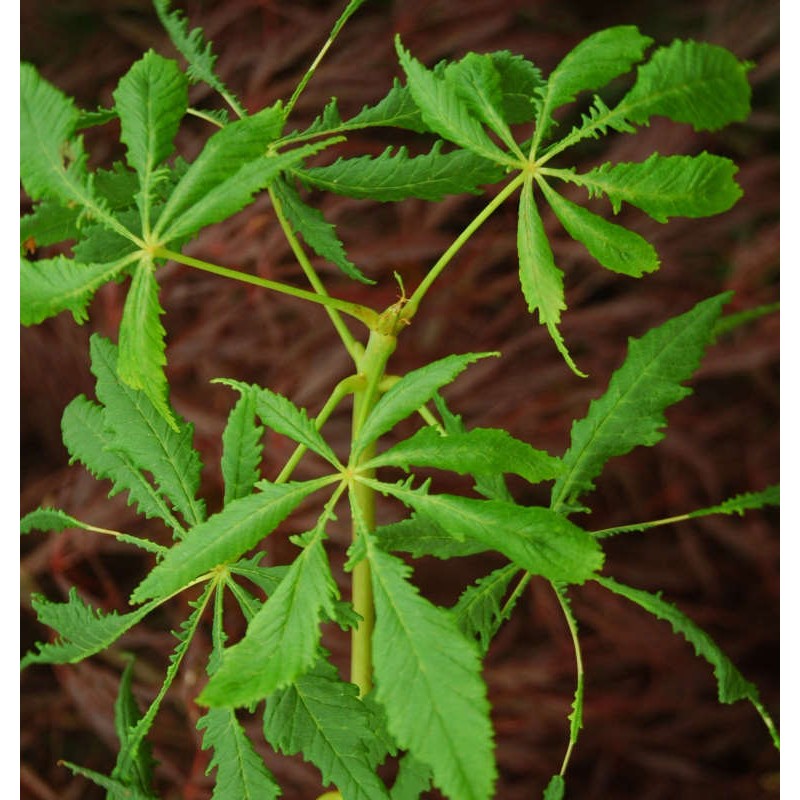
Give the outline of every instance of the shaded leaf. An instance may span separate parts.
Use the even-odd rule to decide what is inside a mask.
[[[323,785],[334,784],[345,800],[386,800],[388,795],[375,770],[381,759],[374,750],[375,729],[379,727],[369,705],[358,698],[358,687],[340,679],[335,668],[323,656],[312,670],[301,676],[291,685],[276,692],[267,699],[264,717],[264,736],[272,746],[288,755],[301,754],[320,769]]]
[[[466,800],[488,800],[492,795],[496,773],[488,702],[477,650],[459,631],[451,615],[423,598],[408,580],[410,569],[400,560],[384,552],[368,537],[367,546],[375,600],[376,622],[373,638],[373,653],[376,682],[375,697],[386,709],[389,731],[401,747],[409,750],[415,758],[431,767],[435,785],[448,795]]]
[[[224,505],[235,499],[251,494],[259,478],[263,446],[261,442],[264,430],[256,421],[255,389],[243,384],[233,385],[241,394],[229,415],[222,435],[223,449],[221,461],[221,468],[224,484]]]

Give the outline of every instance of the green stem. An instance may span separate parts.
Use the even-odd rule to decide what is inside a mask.
[[[269,193],[277,218],[287,240],[296,258],[313,289],[319,296],[330,297],[320,278],[303,250],[289,222],[285,216],[280,202],[274,191],[270,188]],[[337,310],[327,305],[326,310],[342,342],[355,363],[363,352],[363,346],[357,342],[345,324]]]
[[[416,313],[419,305],[426,293],[442,271],[466,242],[503,202],[522,184],[525,178],[525,172],[521,172],[504,187],[471,222],[436,262],[409,299],[403,310],[402,318],[408,322]]]
[[[153,249],[152,256],[171,260],[214,274],[254,285],[315,303],[330,308],[334,308],[359,320],[371,329],[378,323],[379,315],[373,309],[326,295],[320,295],[282,283],[265,279],[236,270],[231,269],[197,259],[159,246]]]
[[[372,688],[372,635],[374,627],[374,603],[369,560],[363,559],[354,566],[352,576],[352,602],[355,610],[362,618],[357,627],[353,629],[351,641],[351,682],[358,686],[361,696],[367,695]],[[372,331],[365,351],[359,365],[359,374],[364,380],[363,388],[354,394],[352,442],[355,442],[362,427],[379,397],[379,387],[385,372],[386,364],[396,345],[395,334]],[[375,490],[356,480],[351,487],[352,499],[358,509],[368,532],[375,530]],[[349,465],[349,469],[357,469],[375,455],[375,442],[361,451],[354,462]],[[358,535],[354,519],[352,535],[354,541]],[[372,477],[372,471],[363,471],[366,477]]]

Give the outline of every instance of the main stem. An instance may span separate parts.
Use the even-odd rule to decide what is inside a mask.
[[[361,697],[368,694],[372,687],[373,664],[372,655],[372,635],[375,617],[370,565],[366,558],[354,566],[352,577],[352,603],[361,620],[352,632],[351,645],[351,682],[358,686]],[[379,385],[384,376],[387,362],[396,346],[396,331],[390,326],[379,326],[384,330],[373,330],[359,364],[359,376],[364,379],[363,388],[354,395],[352,435],[352,444],[356,441],[359,433],[379,397]],[[375,491],[359,481],[354,481],[351,490],[354,503],[368,532],[375,530]],[[375,449],[374,443],[362,451],[349,467],[355,470],[373,457]],[[359,535],[354,518],[352,532],[353,541]]]

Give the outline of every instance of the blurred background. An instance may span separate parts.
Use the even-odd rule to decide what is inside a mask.
[[[633,23],[660,44],[687,37],[720,44],[752,62],[753,114],[747,122],[710,135],[658,119],[634,136],[612,136],[569,152],[582,169],[607,161],[636,161],[654,152],[692,154],[705,150],[735,159],[745,196],[731,211],[708,220],[673,220],[664,226],[627,207],[618,218],[651,241],[663,259],[661,271],[636,281],[603,270],[546,214],[545,223],[566,278],[565,340],[587,380],[570,373],[544,330],[528,315],[518,287],[513,202],[487,222],[447,269],[403,337],[389,368],[397,375],[452,352],[499,350],[503,357],[477,362],[444,393],[468,426],[497,426],[558,456],[568,447],[571,420],[582,415],[623,359],[626,341],[719,291],[735,290],[730,312],[777,301],[779,294],[779,20],[777,0],[699,0],[595,3],[584,0],[368,0],[346,27],[297,104],[294,123],[302,128],[336,95],[344,118],[381,98],[401,72],[393,48],[395,32],[422,63],[503,49],[525,55],[547,74],[576,43],[602,27]],[[778,755],[751,705],[719,706],[712,671],[672,629],[592,584],[572,591],[586,664],[585,724],[567,774],[568,797],[589,800],[633,798],[640,800],[758,800],[778,797]],[[725,335],[710,351],[692,385],[694,394],[669,411],[670,431],[659,445],[610,462],[580,523],[591,530],[685,512],[778,482],[779,327],[774,313]],[[159,272],[173,406],[192,423],[206,463],[203,491],[212,512],[221,506],[220,436],[235,394],[208,381],[221,376],[256,382],[288,396],[314,414],[350,365],[320,309],[170,263]],[[663,593],[708,632],[760,691],[766,706],[778,721],[779,544],[777,511],[691,521],[607,541],[607,573],[635,586]],[[112,713],[124,652],[136,652],[135,690],[142,706],[155,696],[186,605],[184,598],[132,631],[109,653],[72,666],[28,668],[21,682],[22,798],[101,798],[105,794],[56,763],[61,758],[108,773],[117,752]],[[115,339],[125,288],[113,284],[98,292],[84,327],[65,314],[21,333],[21,512],[51,504],[101,527],[144,533],[148,525],[79,466],[70,466],[60,436],[60,415],[73,396],[94,393],[87,352],[93,330]],[[533,581],[491,649],[484,669],[493,707],[499,769],[497,800],[538,797],[564,756],[575,677],[571,642],[555,599],[546,583]],[[147,47],[175,56],[148,0],[29,0],[21,9],[21,55],[86,109],[109,104],[117,81]],[[412,288],[486,201],[474,197],[382,204],[311,193],[307,198],[335,224],[351,258],[377,285],[352,285],[327,263],[316,263],[332,294],[383,309],[398,298],[393,270]],[[227,0],[180,5],[214,43],[220,75],[251,111],[290,95],[345,3]],[[61,601],[72,584],[97,607],[121,610],[150,561],[105,538],[71,531],[58,535],[33,534],[22,541],[22,652],[48,636],[30,609],[30,591]],[[209,635],[200,633],[152,731],[161,798],[199,800],[212,794],[194,706]],[[192,255],[266,277],[305,285],[265,195],[238,216],[206,231],[184,249]],[[413,564],[421,591],[438,602],[453,603],[466,584],[500,564],[485,555],[458,563],[421,559]],[[264,753],[288,800],[308,800],[320,792],[318,770],[299,759]],[[370,131],[343,144],[337,154],[379,153],[390,143],[427,151],[428,140]],[[106,166],[123,155],[114,124],[86,132],[92,164]],[[286,564],[294,555],[287,535],[305,529],[302,509],[270,546],[269,560]],[[179,152],[193,159],[210,130],[191,120],[180,133]],[[290,451],[286,441],[266,435],[265,470],[273,478]],[[346,448],[349,421],[346,407],[325,426],[333,441]],[[328,630],[325,641],[337,663],[345,664],[347,639]],[[347,533],[332,531],[332,558],[340,575]],[[521,503],[546,503],[546,486],[540,493],[513,486]],[[217,105],[209,90],[197,85],[190,94],[194,105]]]

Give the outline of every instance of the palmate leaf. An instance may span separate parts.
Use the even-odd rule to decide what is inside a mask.
[[[79,461],[98,479],[108,479],[113,483],[109,498],[123,491],[129,492],[129,504],[135,503],[138,512],[149,518],[159,518],[171,527],[177,536],[184,534],[184,528],[176,518],[164,497],[146,477],[127,452],[115,449],[116,439],[107,425],[103,408],[81,395],[73,399],[63,412],[61,425],[63,442],[70,456],[70,464]]]
[[[221,511],[191,529],[181,541],[173,546],[133,592],[131,602],[138,603],[152,597],[166,597],[186,587],[194,580],[220,564],[236,559],[252,548],[277,527],[311,493],[331,483],[331,476],[310,481],[280,484],[258,483],[258,493],[232,501]]]
[[[127,147],[127,162],[138,174],[140,189],[138,201],[145,231],[149,229],[150,207],[158,177],[158,166],[174,151],[173,141],[188,104],[188,80],[175,61],[166,59],[150,50],[134,65],[120,81],[113,95],[121,126],[120,139]]]
[[[317,254],[333,263],[348,277],[369,284],[375,282],[365,277],[349,259],[333,225],[327,222],[321,212],[305,204],[293,186],[285,181],[279,179],[273,182],[271,189],[293,229],[301,234],[306,242]]]
[[[399,59],[407,77],[409,89],[415,102],[421,110],[423,119],[430,129],[443,138],[456,144],[494,163],[501,164],[511,164],[514,160],[495,144],[486,132],[481,124],[471,113],[452,85],[432,71],[428,70],[405,50],[397,36],[395,42]]]
[[[437,201],[450,194],[480,194],[480,187],[501,180],[505,174],[503,168],[464,149],[442,154],[442,142],[437,142],[429,153],[417,156],[409,156],[405,146],[396,151],[390,147],[377,157],[365,156],[338,160],[331,165],[294,171],[298,178],[307,185],[350,197],[383,201],[397,201],[412,197],[433,201]]]
[[[657,270],[660,262],[654,247],[638,234],[626,228],[611,222],[581,206],[571,202],[553,190],[543,179],[540,184],[545,197],[558,219],[572,238],[583,244],[591,255],[604,267],[615,272],[638,278],[645,273]]]
[[[241,394],[229,415],[222,436],[223,449],[221,463],[224,486],[224,505],[235,499],[251,494],[260,476],[260,467],[263,449],[262,440],[264,428],[256,423],[255,394],[257,388],[241,384],[233,384]]]
[[[288,755],[302,753],[304,759],[315,764],[321,772],[323,784],[334,784],[346,800],[388,800],[386,789],[374,771],[382,759],[374,744],[376,732],[380,727],[371,705],[358,698],[358,687],[340,679],[336,670],[323,656],[310,671],[300,677],[291,685],[276,692],[267,699],[264,715],[264,734],[267,741],[275,748]]]
[[[367,536],[367,555],[371,568],[376,617],[373,639],[373,653],[376,684],[375,697],[386,710],[389,731],[398,744],[431,768],[435,784],[445,795],[463,800],[487,800],[492,794],[496,773],[488,702],[477,650],[459,631],[451,615],[423,598],[408,580],[410,570],[401,560],[382,551],[373,538]]]
[[[385,393],[376,404],[353,443],[352,454],[354,458],[380,436],[390,430],[401,420],[409,416],[431,399],[438,390],[451,382],[472,363],[482,358],[497,355],[496,353],[468,353],[460,355],[451,355],[406,374]]]
[[[581,583],[590,578],[603,566],[603,554],[598,544],[589,534],[572,524],[563,516],[545,508],[525,506],[494,500],[479,500],[445,494],[430,494],[398,484],[388,484],[362,478],[367,485],[395,497],[414,509],[420,516],[432,521],[455,539],[475,539],[506,556],[521,568],[533,574],[568,583]]]
[[[180,430],[178,423],[168,401],[168,384],[164,369],[166,362],[165,331],[159,319],[164,312],[158,300],[159,287],[155,277],[155,268],[151,258],[145,257],[139,260],[133,273],[133,279],[127,295],[119,330],[119,343],[117,372],[121,380],[133,389],[141,391],[150,401],[157,411],[176,432]]]
[[[210,137],[197,158],[190,166],[173,190],[160,216],[154,234],[165,241],[185,237],[213,221],[219,221],[243,207],[257,189],[254,185],[253,162],[263,167],[272,160],[266,158],[267,147],[280,133],[284,119],[283,107],[280,102],[249,117],[231,123]],[[231,180],[241,171],[240,178],[248,182],[237,191],[236,182]]]
[[[32,595],[31,602],[39,622],[55,630],[59,637],[52,643],[37,643],[36,648],[25,655],[21,662],[21,670],[32,664],[76,663],[108,647],[155,608],[157,603],[149,603],[134,611],[121,615],[115,612],[104,613],[85,603],[78,595],[76,588],[71,587],[67,602],[61,603],[52,602],[37,594]]]
[[[560,460],[513,437],[504,430],[476,428],[462,433],[443,435],[431,427],[426,427],[370,460],[364,467],[398,466],[409,472],[411,465],[419,467],[431,467],[454,471],[460,474],[516,474],[533,483],[554,479],[561,470]]]
[[[717,685],[719,702],[729,704],[742,700],[749,700],[757,710],[767,726],[773,739],[775,746],[779,746],[777,731],[771,718],[761,703],[757,687],[747,680],[710,637],[682,612],[673,605],[663,600],[659,594],[654,594],[622,584],[611,578],[598,576],[594,579],[607,589],[630,600],[658,618],[669,622],[675,632],[680,634],[694,647],[695,653],[713,666]]]
[[[206,770],[206,774],[216,768],[217,772],[212,800],[274,800],[282,793],[274,777],[267,768],[262,758],[255,750],[233,709],[227,708],[212,708],[197,721],[197,728],[204,731],[202,745],[204,749],[213,748],[214,752]]]
[[[241,641],[224,651],[222,662],[199,697],[198,703],[214,706],[244,706],[258,701],[293,682],[315,664],[321,634],[320,625],[323,615],[331,618],[335,614],[334,603],[339,597],[338,587],[333,579],[324,546],[322,532],[318,531],[292,564],[278,587],[249,623],[246,634]]]
[[[551,124],[553,110],[573,101],[579,92],[602,88],[615,78],[628,72],[632,66],[642,59],[646,50],[653,40],[641,34],[635,26],[617,26],[600,31],[586,38],[564,57],[551,74],[542,92],[542,104],[536,131],[536,142],[541,141]]]
[[[62,255],[36,261],[20,260],[20,321],[25,326],[35,325],[64,311],[69,311],[77,323],[82,323],[88,319],[88,306],[97,290],[106,283],[119,277],[134,260],[136,256],[126,256],[112,263],[82,264]]]
[[[256,413],[266,425],[278,432],[305,446],[324,458],[335,467],[341,466],[337,457],[308,416],[305,410],[298,407],[287,398],[263,387],[245,384],[231,379],[219,379],[215,382],[227,384],[242,391],[248,390],[253,392]]]
[[[630,339],[628,354],[624,363],[613,375],[605,395],[591,403],[586,417],[573,423],[570,447],[562,458],[565,470],[553,486],[551,508],[558,512],[584,510],[577,503],[579,496],[594,488],[593,482],[609,459],[626,453],[639,445],[650,446],[663,439],[665,425],[664,410],[692,392],[682,385],[695,371],[711,338],[714,326],[730,293],[725,293],[701,302],[691,310],[651,330],[640,339]]]
[[[643,162],[606,163],[586,173],[572,176],[568,179],[588,189],[590,197],[605,194],[610,200],[614,213],[618,213],[623,202],[638,207],[658,222],[666,222],[673,216],[695,218],[723,213],[733,206],[743,193],[733,177],[739,168],[729,159],[704,152],[696,156],[673,155],[666,157],[655,152]]]
[[[545,325],[558,350],[573,372],[584,377],[571,358],[558,327],[562,311],[566,309],[563,282],[563,273],[556,265],[542,220],[533,197],[532,179],[526,179],[523,184],[520,196],[518,219],[517,241],[520,285],[530,313],[538,312],[539,322]]]
[[[113,449],[124,454],[136,467],[151,472],[160,493],[167,497],[189,525],[195,525],[205,519],[205,504],[196,497],[200,484],[201,463],[199,455],[192,445],[193,428],[191,424],[178,420],[176,430],[167,422],[144,393],[131,388],[119,379],[117,349],[111,342],[95,334],[90,338],[91,368],[97,379],[96,390],[97,397],[104,407],[105,422],[113,439]]]

